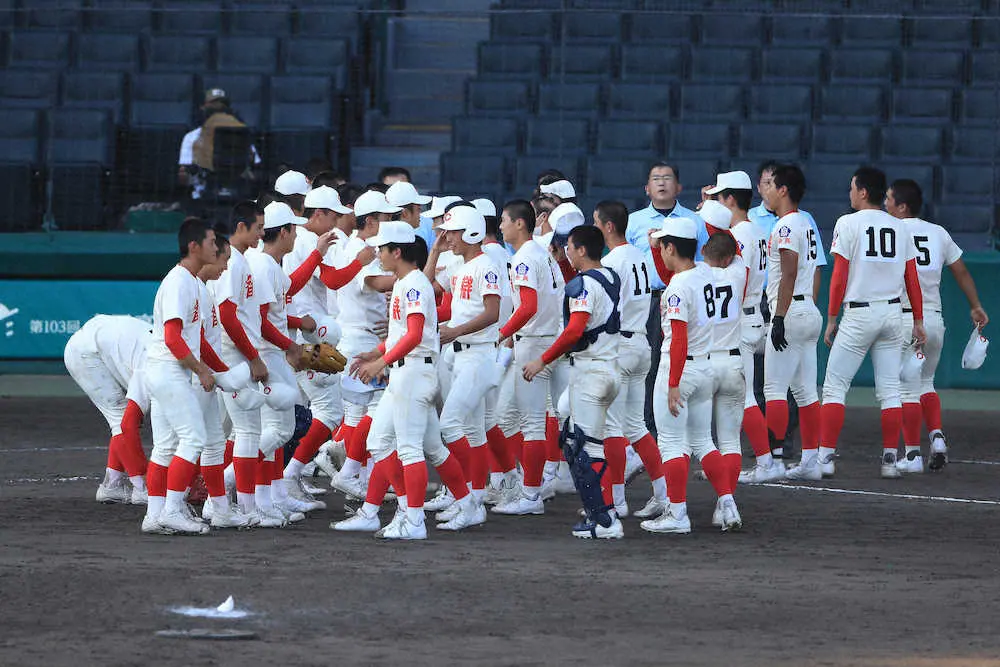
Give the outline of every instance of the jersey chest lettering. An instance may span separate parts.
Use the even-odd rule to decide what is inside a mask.
[[[393,320],[397,321],[401,321],[401,310],[400,299],[398,296],[394,296],[392,300],[391,315]]]
[[[254,296],[254,289],[253,276],[249,273],[246,278],[244,288],[245,294],[245,298],[249,299]]]
[[[199,300],[196,298],[192,314],[191,323],[197,323],[200,319],[200,307]]]

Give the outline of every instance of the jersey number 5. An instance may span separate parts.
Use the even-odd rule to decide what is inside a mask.
[[[809,229],[807,236],[809,243],[809,259],[814,261],[817,257],[817,246],[816,235],[815,230]]]
[[[931,264],[930,250],[926,244],[929,240],[929,236],[914,236],[914,240],[915,246],[919,253],[915,263],[920,266],[927,266]]]

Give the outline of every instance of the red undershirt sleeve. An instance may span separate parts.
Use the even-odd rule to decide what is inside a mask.
[[[320,264],[320,279],[329,289],[340,289],[356,276],[360,271],[362,267],[361,263],[356,259],[340,270],[324,264]]]
[[[384,354],[383,359],[386,364],[391,364],[403,358],[407,354],[417,347],[421,340],[425,318],[422,313],[412,313],[407,316],[407,331],[390,351]]]
[[[287,318],[287,326],[291,329],[301,329],[302,325],[302,318],[294,316],[289,315]]]
[[[564,257],[556,262],[560,269],[565,282],[567,283],[577,276],[577,271],[573,268],[568,259]]]
[[[224,372],[228,370],[227,366],[219,357],[208,341],[202,329],[200,344],[201,358],[203,362],[216,372]]]
[[[259,352],[252,345],[241,323],[238,318],[236,304],[230,300],[225,300],[219,307],[219,311],[220,321],[227,334],[244,357],[251,361],[259,357]]]
[[[449,292],[442,293],[440,302],[437,306],[437,316],[439,323],[449,321],[451,317],[452,294]]]
[[[671,340],[669,353],[670,357],[670,369],[668,385],[671,388],[679,386],[681,378],[687,358],[688,352],[688,344],[687,323],[681,320],[670,320],[671,324]]]
[[[570,351],[576,343],[580,340],[586,329],[586,325],[590,317],[589,313],[581,312],[572,312],[566,327],[553,344],[543,353],[541,358],[545,364],[549,364]]]
[[[190,355],[191,351],[182,336],[183,325],[181,319],[176,318],[168,321],[164,324],[164,340],[167,347],[176,359],[181,360]]]
[[[923,320],[922,299],[922,292],[919,282],[915,260],[911,259],[907,261],[904,276],[905,286],[912,310],[912,315],[914,320]]]
[[[654,267],[661,280],[665,285],[669,284],[671,277],[672,279],[673,271],[668,270],[658,249],[653,248],[651,253],[654,264]]]
[[[315,270],[320,264],[322,260],[322,256],[318,250],[313,250],[301,265],[290,275],[291,285],[287,292],[287,296],[293,296],[299,292],[307,283],[310,277],[314,274]]]
[[[274,324],[269,321],[268,316],[269,304],[264,304],[260,306],[261,316],[261,332],[264,339],[278,347],[282,350],[286,350],[291,346],[293,341],[281,333]]]
[[[500,330],[500,334],[504,337],[509,337],[521,329],[537,312],[537,293],[533,288],[521,287],[518,292],[520,299],[520,304],[518,308]]]
[[[831,279],[828,312],[829,317],[836,318],[840,311],[845,296],[847,284],[849,268],[849,260],[838,254],[834,254],[834,267]]]

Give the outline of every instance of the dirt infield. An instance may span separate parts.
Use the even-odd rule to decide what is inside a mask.
[[[887,495],[836,494],[800,488],[740,487],[737,497],[746,526],[740,534],[720,534],[709,526],[714,497],[707,482],[691,482],[693,533],[689,536],[651,536],[626,518],[626,539],[612,543],[580,542],[568,534],[577,505],[565,495],[548,504],[545,517],[490,517],[486,526],[457,534],[432,533],[427,543],[378,543],[369,536],[332,534],[327,523],[340,515],[341,496],[326,496],[334,507],[289,530],[213,534],[202,539],[141,536],[141,507],[101,506],[92,500],[105,459],[106,426],[85,399],[0,399],[0,498],[0,665],[393,665],[791,665],[1000,665],[1000,614],[995,595],[1000,576],[1000,465],[953,464],[942,474],[887,481],[878,479],[878,411],[850,409],[836,480],[804,486],[846,489]],[[945,415],[954,459],[1000,462],[994,412],[950,412]],[[244,620],[223,621],[183,618],[167,611],[176,605],[216,606],[230,594],[253,615]],[[171,628],[236,628],[258,632],[256,641],[188,641],[155,637],[155,631]],[[629,488],[630,505],[638,508],[648,495],[644,475]],[[907,500],[902,494],[936,498]]]

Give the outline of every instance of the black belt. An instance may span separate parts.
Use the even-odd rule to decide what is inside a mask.
[[[688,360],[693,360],[696,358],[693,356],[689,355],[685,358]],[[706,354],[705,357],[706,359],[710,359],[711,357],[710,353],[708,354]]]
[[[801,295],[793,295],[793,300],[798,301],[803,301],[807,298],[805,297],[807,296],[799,294]]]
[[[405,358],[403,358],[393,364],[389,364],[389,368],[402,368],[405,364]],[[428,356],[423,358],[423,363],[428,364],[433,364],[433,357]]]
[[[729,356],[741,356],[741,351],[737,348],[733,348],[735,349],[730,349],[728,352]]]
[[[637,335],[641,335],[637,332],[625,331],[620,331],[619,333],[623,338],[630,339]]]
[[[912,313],[914,309],[910,308],[905,308],[905,307],[901,309],[903,313]]]
[[[651,289],[651,294],[655,296],[661,296],[664,291],[664,289]]]
[[[870,306],[870,302],[864,301],[853,301],[848,303],[848,308],[862,308]],[[888,301],[888,304],[897,304],[901,302],[901,298],[897,297]]]
[[[743,308],[743,313],[747,315],[753,315],[756,311],[756,307],[750,307],[748,308]]]
[[[469,349],[474,346],[472,344],[464,343],[457,341],[452,342],[453,351],[458,352]],[[496,343],[493,343],[493,346],[496,347]]]

